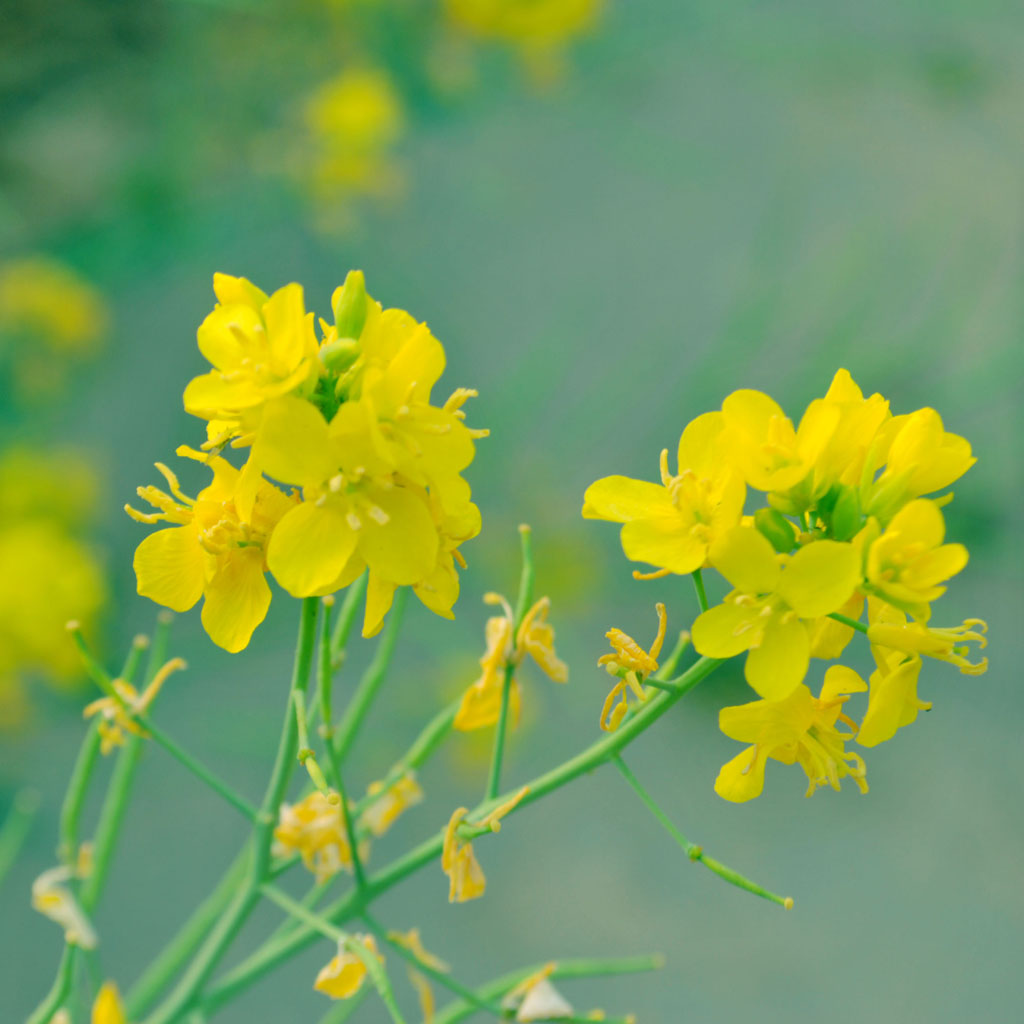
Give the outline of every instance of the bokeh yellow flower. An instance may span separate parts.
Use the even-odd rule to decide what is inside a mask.
[[[361,988],[368,974],[368,969],[362,955],[352,951],[346,939],[339,940],[337,953],[319,972],[314,984],[314,989],[334,999],[348,999],[355,995]],[[371,935],[361,934],[354,937],[368,954],[383,962],[383,958],[378,951],[375,938]]]

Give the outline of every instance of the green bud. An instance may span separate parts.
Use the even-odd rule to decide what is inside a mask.
[[[754,517],[755,526],[769,541],[778,553],[789,553],[796,546],[797,538],[796,528],[779,510],[770,508],[763,508],[756,511]]]
[[[359,343],[348,337],[343,337],[322,346],[319,353],[321,361],[325,368],[334,373],[342,373],[353,364],[360,354]]]
[[[362,271],[354,270],[348,273],[344,283],[333,295],[332,302],[338,339],[358,339],[365,323],[367,314],[367,296],[365,288],[365,279]]]
[[[857,534],[864,524],[864,517],[861,511],[856,491],[851,487],[844,486],[837,497],[831,512],[830,522],[832,535],[836,540],[843,541],[849,540]]]

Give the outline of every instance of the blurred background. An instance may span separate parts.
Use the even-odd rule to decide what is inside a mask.
[[[628,761],[691,839],[728,864],[797,901],[791,913],[731,888],[687,861],[609,768],[540,803],[476,849],[490,880],[486,899],[451,908],[440,868],[429,868],[385,897],[378,916],[397,929],[419,924],[426,944],[471,984],[538,959],[664,951],[669,964],[660,974],[565,984],[579,1013],[595,1005],[648,1022],[1011,1020],[1019,1010],[1019,953],[1024,935],[1022,757],[1020,511],[1024,297],[1024,14],[1004,1],[720,4],[706,0],[496,0],[486,3],[401,0],[175,0],[128,5],[98,0],[54,0],[5,7],[0,50],[0,818],[26,785],[40,794],[40,810],[19,861],[0,885],[0,1018],[20,1021],[50,986],[60,948],[59,929],[29,908],[31,879],[55,862],[56,818],[91,693],[79,676],[62,623],[81,618],[112,665],[157,611],[134,593],[131,551],[146,532],[120,511],[180,443],[198,444],[205,426],[181,411],[182,386],[203,369],[194,329],[213,305],[212,272],[246,275],[266,290],[301,281],[308,307],[322,311],[349,268],[363,268],[374,297],[424,318],[448,349],[447,385],[479,388],[468,422],[492,429],[468,475],[484,517],[453,624],[411,606],[392,675],[356,751],[354,790],[378,777],[431,713],[475,678],[488,590],[515,590],[518,522],[534,525],[541,592],[551,594],[560,654],[573,666],[567,688],[524,669],[525,712],[507,759],[509,785],[555,764],[593,739],[609,679],[593,666],[614,623],[647,643],[659,599],[679,629],[696,613],[689,580],[632,581],[614,526],[580,520],[582,490],[609,472],[655,479],[660,448],[673,449],[683,424],[740,386],[767,389],[795,417],[841,365],[903,413],[930,404],[980,457],[947,513],[950,536],[969,544],[972,563],[941,603],[943,623],[977,615],[990,621],[992,670],[974,679],[936,662],[925,666],[920,693],[935,709],[868,756],[871,791],[804,795],[803,774],[773,763],[763,798],[734,807],[713,795],[715,773],[737,748],[716,730],[718,708],[751,699],[737,672],[716,675],[638,744]],[[246,827],[155,747],[147,749],[106,897],[97,916],[105,971],[126,988],[227,866]],[[256,797],[269,769],[286,691],[298,605],[280,595],[246,653],[232,657],[210,644],[195,612],[177,618],[172,649],[190,664],[161,694],[157,720],[240,789]],[[434,830],[484,785],[488,738],[456,735],[421,777],[430,799],[407,814],[373,852],[377,866]],[[332,951],[325,940],[223,1010],[224,1024],[316,1022],[328,1007],[310,984]],[[229,956],[232,963],[278,923],[276,909],[261,910]],[[358,641],[338,688],[353,685],[374,644]],[[370,999],[354,1020],[381,1021],[384,1011]]]

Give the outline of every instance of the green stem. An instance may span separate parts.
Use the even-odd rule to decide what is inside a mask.
[[[258,813],[256,808],[217,777],[202,763],[173,740],[144,713],[133,710],[114,686],[111,677],[95,658],[87,646],[80,629],[71,630],[88,673],[104,694],[116,702],[124,713],[141,727],[159,745],[196,777],[220,796],[251,821],[255,821]],[[162,663],[163,653],[157,658],[158,644],[154,643],[147,675],[147,683]]]
[[[595,959],[570,960],[557,962],[550,976],[554,980],[572,978],[606,976],[653,971],[664,967],[664,960],[659,955],[605,960]],[[487,1000],[499,999],[527,978],[545,968],[547,964],[535,964],[515,971],[495,979],[474,991],[477,997]],[[458,1024],[476,1013],[476,1006],[464,1001],[460,1001],[443,1008],[435,1017],[434,1024]]]
[[[790,910],[793,903],[792,898],[782,897],[767,890],[737,872],[706,855],[701,847],[690,842],[642,785],[618,754],[612,760],[626,781],[653,815],[684,851],[690,860],[703,863],[708,869],[728,883]]]
[[[486,799],[493,799],[499,792],[506,740],[510,697],[516,666],[516,661],[510,661],[505,664],[500,707],[486,792]],[[532,530],[524,523],[520,528],[522,567],[514,617],[513,636],[513,645],[518,647],[518,632],[525,616],[532,604],[535,579],[535,570],[532,543]]]
[[[509,816],[605,763],[651,726],[680,699],[724,662],[703,656],[672,682],[673,692],[659,692],[639,708],[635,715],[626,719],[617,731],[605,736],[577,755],[529,783],[527,792],[509,812]],[[321,917],[342,925],[364,911],[366,904],[437,858],[442,848],[445,833],[441,830],[368,879],[366,893],[350,892],[323,911]],[[213,1011],[315,939],[315,933],[304,926],[288,935],[260,947],[210,989],[205,1006]],[[481,820],[495,807],[509,800],[518,793],[518,789],[493,800],[482,803],[469,814],[470,823]]]
[[[335,671],[339,669],[345,658],[348,641],[358,611],[358,607],[366,591],[368,580],[368,573],[364,572],[362,576],[350,585],[341,606],[340,612],[331,637],[330,646],[332,657],[332,665]]]
[[[868,634],[868,627],[859,621],[837,612],[832,612],[828,617],[853,629],[864,634]]]
[[[262,895],[282,908],[289,916],[303,921],[314,930],[336,942],[343,942],[347,936],[344,931],[325,920],[308,907],[293,899],[281,890],[267,882],[259,888]]]
[[[297,761],[304,766],[315,788],[324,796],[330,798],[331,794],[327,781],[316,759],[314,749],[309,745],[308,730],[308,720],[305,692],[297,689],[292,693],[297,732]]]
[[[65,945],[54,983],[42,1002],[27,1020],[26,1024],[49,1024],[53,1016],[60,1008],[70,993],[74,974],[78,948],[71,945]]]
[[[432,966],[424,962],[409,949],[393,938],[368,912],[364,910],[362,917],[367,926],[376,936],[380,942],[387,945],[416,970],[433,980],[479,1010],[486,1012],[498,1017],[504,1016],[500,1006],[480,997],[471,989]]]
[[[317,672],[317,698],[321,722],[329,728],[333,722],[332,697],[333,671],[330,632],[330,626],[334,603],[334,597],[324,597],[323,602],[323,620],[318,653]],[[311,706],[311,718],[314,710]]]
[[[505,665],[500,710],[494,739],[494,743],[485,798],[491,800],[499,793],[507,730],[511,688],[516,667],[514,663],[510,662]]]
[[[709,609],[709,605],[704,583],[701,569],[697,569],[692,574],[695,589],[701,612],[705,612]]]
[[[358,1010],[367,996],[368,992],[367,988],[362,988],[350,998],[339,1002],[329,1010],[321,1019],[319,1024],[344,1024],[351,1019]]]
[[[396,591],[394,603],[372,661],[363,676],[340,722],[335,740],[335,749],[340,763],[344,763],[359,730],[386,675],[393,656],[407,597],[407,588],[401,587]]]
[[[357,890],[361,892],[366,889],[366,877],[359,850],[358,839],[344,782],[340,762],[333,748],[328,743],[328,763],[333,783],[340,799],[340,810],[344,828],[349,845],[355,883]]]
[[[200,992],[249,915],[258,898],[259,888],[269,873],[271,844],[280,806],[295,766],[297,734],[293,695],[296,690],[307,691],[314,652],[319,599],[306,597],[303,601],[296,655],[284,722],[274,766],[252,836],[252,857],[246,879],[196,954],[188,968],[168,997],[148,1020],[146,1024],[172,1024],[192,1008]]]
[[[29,833],[40,803],[38,791],[24,787],[15,794],[8,814],[0,831],[0,884],[14,864]]]

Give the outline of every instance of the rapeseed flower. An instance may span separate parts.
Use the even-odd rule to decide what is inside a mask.
[[[842,712],[850,693],[865,690],[865,684],[855,672],[843,666],[834,666],[828,669],[819,697],[814,697],[806,686],[800,685],[782,700],[761,700],[743,705],[723,708],[720,714],[720,728],[730,738],[752,744],[722,767],[715,783],[715,792],[731,802],[744,802],[760,795],[763,789],[766,760],[770,758],[786,764],[800,763],[809,781],[807,796],[812,795],[816,788],[828,784],[838,791],[842,777],[851,777],[862,792],[867,792],[866,771],[863,760],[858,754],[845,750],[845,742],[857,732],[856,724]],[[840,721],[852,731],[843,734],[837,727]]]
[[[407,771],[385,790],[383,781],[372,782],[367,790],[367,796],[375,798],[373,802],[360,816],[359,823],[377,837],[383,836],[402,813],[423,800],[424,794],[416,780],[414,771]]]
[[[352,936],[362,949],[354,952],[352,943],[348,936],[339,940],[336,955],[319,972],[314,984],[314,989],[334,999],[348,999],[355,995],[361,988],[368,974],[368,967],[365,960],[366,955],[374,956],[382,963],[383,959],[378,950],[375,938],[371,935],[362,934]]]
[[[628,710],[627,691],[631,691],[640,701],[646,701],[647,695],[643,684],[645,679],[658,669],[658,658],[664,641],[667,623],[665,604],[659,603],[655,607],[658,618],[657,634],[647,652],[630,636],[614,626],[605,634],[613,648],[613,653],[603,655],[598,661],[598,666],[604,666],[608,672],[619,680],[608,694],[601,712],[600,723],[602,730],[611,732],[617,729]]]
[[[101,986],[92,1009],[91,1024],[127,1024],[127,1019],[118,988],[114,982],[108,981]]]
[[[812,637],[810,621],[840,609],[851,597],[861,581],[860,557],[852,545],[829,540],[817,540],[799,549],[792,557],[777,554],[763,535],[751,527],[738,526],[729,531],[711,550],[711,563],[735,588],[721,604],[700,614],[692,629],[694,648],[705,657],[726,658],[748,651],[744,672],[748,683],[767,700],[779,700],[788,696],[802,683],[809,664]]]
[[[149,535],[136,549],[134,561],[138,593],[178,612],[187,611],[203,597],[202,623],[213,642],[233,653],[244,648],[269,608],[272,593],[265,579],[267,546],[277,523],[294,505],[287,496],[267,481],[259,481],[249,515],[241,514],[236,498],[243,483],[242,474],[223,458],[180,447],[177,454],[206,463],[215,479],[193,499],[184,494],[174,473],[161,463],[155,464],[167,482],[171,494],[152,486],[138,488],[138,494],[158,511],[142,514],[126,504],[126,513],[141,523],[167,522],[173,525]]]
[[[294,852],[299,852],[307,869],[313,873],[317,882],[322,882],[343,870],[351,871],[353,867],[352,853],[342,817],[340,803],[315,790],[295,805],[283,803],[279,811],[279,821],[274,831],[275,853],[279,856]]]
[[[98,937],[88,917],[66,884],[75,875],[71,867],[59,866],[46,870],[36,878],[32,885],[32,906],[36,910],[63,927],[66,943],[93,950],[98,944]]]
[[[696,418],[682,433],[678,448],[678,474],[669,474],[667,449],[661,452],[661,486],[621,476],[606,477],[592,484],[584,494],[583,517],[624,523],[620,539],[627,558],[648,563],[660,570],[653,575],[688,574],[705,565],[710,544],[740,521],[746,490],[741,476],[722,458],[725,423],[722,413],[708,413]]]
[[[957,573],[968,563],[968,551],[962,544],[943,544],[945,529],[944,519],[937,503],[928,499],[916,499],[905,506],[893,517],[885,531],[878,535],[878,525],[873,521],[865,528],[865,537],[857,541],[867,547],[866,577],[872,593],[920,620],[927,621],[930,615],[930,604],[944,593],[947,588],[941,584]]]
[[[554,648],[554,628],[547,620],[551,600],[544,596],[527,611],[517,630],[510,603],[501,594],[489,593],[484,596],[485,603],[503,606],[504,615],[488,618],[485,629],[486,650],[480,661],[482,674],[465,692],[454,721],[454,727],[462,732],[493,726],[499,719],[506,673],[511,673],[509,699],[513,723],[518,721],[521,698],[519,685],[514,673],[528,653],[553,682],[568,682],[568,666],[558,658]]]

